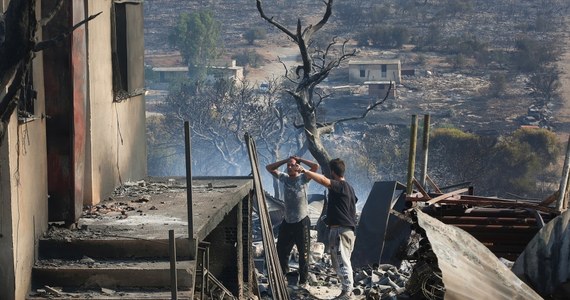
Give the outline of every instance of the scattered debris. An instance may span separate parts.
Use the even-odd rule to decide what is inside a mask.
[[[45,285],[44,288],[48,293],[57,297],[61,297],[61,291],[55,288],[53,288],[49,286]]]

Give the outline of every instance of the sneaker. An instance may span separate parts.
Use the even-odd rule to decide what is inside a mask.
[[[332,299],[335,300],[348,300],[352,299],[352,293],[349,291],[344,291],[344,290],[336,297]]]

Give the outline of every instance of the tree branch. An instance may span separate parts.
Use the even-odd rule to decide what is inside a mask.
[[[279,29],[291,38],[296,42],[298,42],[297,36],[290,31],[282,25],[279,23],[273,20],[273,16],[272,18],[267,17],[262,9],[261,0],[256,0],[256,5],[261,17],[271,24]]]
[[[311,25],[306,28],[303,33],[303,37],[304,36],[308,37],[308,39],[316,32],[322,28],[328,21],[332,13],[332,10],[333,0],[327,0],[329,1],[324,0],[323,3],[325,3],[326,7],[326,9],[325,14],[324,14],[322,19],[315,25]]]
[[[385,96],[381,101],[378,101],[371,105],[367,107],[367,108],[364,113],[360,116],[356,117],[352,117],[340,119],[336,121],[328,123],[323,124],[324,127],[331,125],[337,124],[343,122],[365,118],[370,111],[371,111],[376,107],[384,103],[388,98],[390,94],[390,92],[392,88],[392,81],[390,81],[390,84]]]

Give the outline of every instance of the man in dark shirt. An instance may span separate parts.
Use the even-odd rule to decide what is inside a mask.
[[[354,245],[355,237],[354,232],[356,225],[356,203],[358,200],[351,185],[345,181],[344,175],[345,171],[345,162],[338,158],[330,161],[329,165],[331,172],[331,179],[324,176],[313,171],[301,168],[301,172],[307,177],[324,186],[329,189],[329,198],[325,222],[329,227],[330,231],[329,240],[329,244],[333,265],[341,281],[342,287],[342,291],[340,295],[333,299],[351,299],[353,286],[354,282],[353,277],[353,272],[350,260]]]

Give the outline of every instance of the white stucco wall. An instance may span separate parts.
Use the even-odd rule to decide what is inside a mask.
[[[401,66],[399,62],[389,61],[378,61],[366,62],[351,62],[349,65],[349,82],[354,83],[363,83],[366,81],[387,81],[392,80],[397,84],[401,82]],[[382,65],[386,65],[386,76],[382,76],[381,67]],[[360,71],[365,70],[365,76],[363,77],[360,76]]]
[[[31,271],[37,255],[37,239],[47,230],[48,222],[47,199],[48,195],[47,182],[47,168],[45,119],[41,117],[45,112],[42,59],[41,53],[37,53],[33,63],[34,75],[34,88],[38,93],[35,108],[35,114],[39,119],[23,124],[18,124],[17,113],[12,114],[6,134],[0,145],[0,299],[25,299],[31,286]],[[36,3],[38,13],[40,3]]]
[[[89,86],[87,131],[86,158],[86,177],[85,204],[95,204],[111,194],[115,187],[119,186],[121,182],[143,179],[146,175],[146,144],[144,95],[128,99],[118,103],[113,102],[113,83],[111,43],[111,0],[101,0],[99,1],[88,1],[88,15],[104,12],[88,24],[88,66]]]

